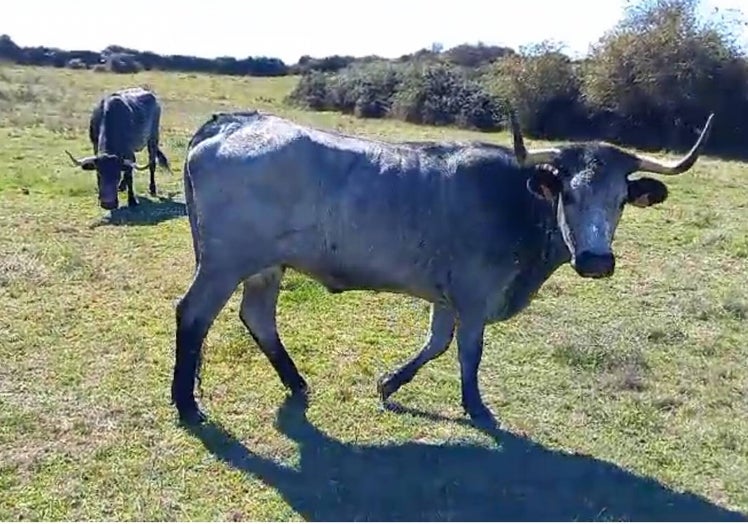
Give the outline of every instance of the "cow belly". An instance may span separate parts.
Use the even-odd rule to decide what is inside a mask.
[[[379,266],[362,262],[346,261],[342,259],[327,256],[322,260],[311,261],[307,260],[299,260],[293,261],[288,265],[321,283],[329,292],[334,293],[357,290],[380,291],[409,294],[429,301],[439,299],[441,295],[438,286],[431,283],[429,276],[424,272],[418,273],[416,268],[393,265],[389,267]]]
[[[365,270],[354,270],[350,268],[317,268],[313,269],[299,268],[304,272],[325,286],[330,293],[337,293],[354,290],[370,290],[395,291],[402,287],[400,284],[380,275],[374,274]]]

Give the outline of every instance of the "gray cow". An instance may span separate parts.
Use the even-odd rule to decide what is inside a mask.
[[[244,284],[240,317],[286,387],[296,394],[304,394],[308,387],[280,339],[276,324],[276,304],[284,268],[291,267],[317,280],[331,292],[370,290],[397,292],[424,299],[432,304],[429,336],[419,353],[377,384],[383,401],[412,379],[423,365],[446,351],[456,331],[463,408],[475,422],[493,422],[493,416],[482,400],[478,382],[485,324],[511,318],[526,307],[545,280],[566,261],[583,277],[596,278],[613,275],[615,262],[611,242],[625,203],[644,208],[664,201],[668,194],[665,184],[652,178],[628,178],[638,170],[674,176],[692,168],[711,129],[712,114],[692,150],[680,161],[669,164],[633,154],[607,143],[582,143],[528,152],[513,118],[514,149],[486,143],[389,143],[310,128],[267,113],[216,114],[197,131],[189,145],[184,170],[184,186],[197,266],[192,283],[176,308],[176,352],[171,395],[182,423],[195,424],[204,419],[193,394],[203,341],[212,323],[240,282]]]
[[[100,207],[109,210],[116,209],[118,205],[118,192],[128,188],[128,206],[136,206],[138,202],[134,194],[132,171],[150,168],[150,178],[149,191],[151,195],[156,195],[155,172],[157,160],[160,166],[170,171],[168,160],[159,147],[159,132],[161,108],[158,100],[154,92],[138,87],[121,90],[103,97],[94,109],[90,118],[89,137],[93,146],[94,156],[77,159],[69,152],[65,151],[75,164],[85,170],[96,170]],[[135,153],[141,150],[147,146],[149,162],[141,166],[136,164]]]

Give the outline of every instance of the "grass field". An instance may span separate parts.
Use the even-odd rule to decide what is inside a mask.
[[[280,333],[313,391],[307,411],[287,404],[281,383],[238,319],[238,291],[214,325],[205,346],[202,401],[212,423],[193,433],[179,426],[169,396],[173,357],[174,304],[193,276],[191,241],[181,199],[181,165],[189,136],[215,110],[262,108],[325,127],[386,138],[476,137],[508,143],[507,137],[292,110],[281,104],[294,79],[263,79],[153,73],[132,76],[4,66],[0,70],[0,490],[0,520],[60,519],[483,520],[525,519],[660,520],[747,519],[748,496],[748,165],[703,157],[690,173],[668,180],[671,198],[658,208],[626,210],[616,238],[617,274],[605,281],[582,280],[567,266],[557,271],[523,315],[488,329],[480,378],[485,401],[502,422],[502,432],[483,432],[469,425],[461,413],[455,348],[428,366],[393,398],[405,408],[399,413],[380,409],[375,387],[377,376],[396,367],[419,348],[427,327],[428,305],[410,297],[362,292],[331,295],[311,280],[288,273],[279,304]],[[147,175],[136,175],[141,207],[109,214],[98,207],[94,175],[73,167],[63,153],[90,154],[87,132],[89,112],[102,93],[133,83],[151,85],[163,100],[162,146],[177,174],[156,173],[161,199],[147,197]]]

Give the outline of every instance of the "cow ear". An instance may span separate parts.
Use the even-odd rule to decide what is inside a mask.
[[[658,204],[666,200],[668,196],[668,190],[666,184],[654,179],[647,177],[628,181],[628,189],[627,202],[635,206],[644,208],[656,204]]]
[[[559,177],[550,170],[543,168],[537,168],[529,178],[527,182],[527,188],[532,194],[538,198],[553,202],[555,198],[559,195],[562,189],[562,183]]]

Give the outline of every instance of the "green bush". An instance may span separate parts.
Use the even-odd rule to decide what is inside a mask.
[[[312,71],[303,75],[291,93],[287,96],[287,102],[308,109],[319,111],[325,110],[329,108],[328,95],[328,76],[321,72],[316,71]]]
[[[107,57],[106,62],[107,69],[112,72],[117,73],[124,74],[137,73],[143,71],[143,66],[137,61],[133,55],[124,53],[112,53]]]
[[[523,129],[529,136],[552,139],[606,139],[629,145],[672,148],[690,146],[711,111],[718,115],[707,149],[712,152],[744,151],[748,132],[748,62],[737,44],[733,31],[741,20],[701,17],[700,0],[640,0],[629,5],[622,20],[599,40],[585,60],[572,60],[550,41],[521,49],[518,54],[494,47],[463,45],[443,53],[440,49],[425,50],[393,60],[357,61],[332,75],[305,74],[291,97],[295,103],[315,109],[334,110],[363,117],[392,117],[419,124],[449,125],[482,130],[499,129],[505,117],[507,105],[515,109]]]
[[[544,42],[533,46],[521,49],[521,53],[503,58],[497,62],[486,80],[492,92],[502,100],[511,104],[517,113],[518,119],[524,131],[533,136],[548,138],[573,135],[580,124],[580,117],[583,113],[580,97],[581,79],[576,66],[568,57],[561,52],[560,47],[550,42]]]
[[[737,141],[748,117],[748,67],[731,36],[729,26],[710,20],[701,21],[698,16],[699,0],[646,0],[629,8],[623,20],[594,47],[584,75],[583,96],[591,112],[607,116],[606,129],[599,130],[603,134],[651,146],[682,146],[693,142],[694,128],[703,124],[707,114],[713,111],[719,113],[719,123],[715,123],[715,134],[710,142],[725,145],[731,135]]]
[[[415,66],[407,69],[402,83],[394,98],[391,110],[391,116],[410,122],[431,125],[455,125],[459,127],[483,130],[498,129],[502,121],[498,99],[491,96],[481,84],[468,78],[459,68],[441,64],[433,64],[419,67]]]
[[[356,64],[344,70],[330,79],[329,83],[328,98],[331,108],[347,114],[351,114],[363,118],[383,118],[388,114],[393,97],[402,80],[402,67],[384,62],[374,62],[367,64]]]
[[[334,75],[313,71],[302,76],[298,84],[288,96],[288,102],[294,105],[316,110],[334,110],[364,118],[381,118],[387,115],[392,97],[402,77],[402,67],[387,63],[374,62],[367,64],[355,64]]]
[[[497,129],[501,122],[498,99],[494,97],[478,82],[470,79],[460,68],[439,63],[423,64],[402,64],[386,62],[373,62],[352,65],[332,75],[315,72],[304,75],[289,96],[288,101],[296,105],[318,110],[334,110],[364,118],[379,118],[392,117],[415,123],[433,125],[455,125],[460,127],[486,130]]]

